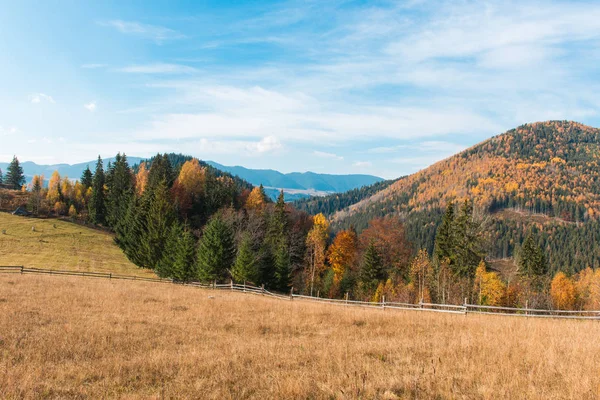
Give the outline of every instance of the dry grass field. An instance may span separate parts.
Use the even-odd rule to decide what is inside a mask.
[[[600,381],[600,323],[593,321],[545,320],[494,316],[452,315],[336,307],[296,300],[292,302],[245,294],[213,291],[167,284],[85,278],[0,274],[0,398],[114,398],[307,399],[413,399],[445,398],[484,399],[589,399],[598,398]]]
[[[68,222],[54,219],[38,219],[19,217],[4,213],[0,213],[0,265],[21,265],[32,268],[55,269],[62,269],[155,277],[154,273],[148,270],[141,269],[131,263],[114,243],[111,235],[107,233]],[[6,234],[1,234],[2,230],[6,230]],[[36,227],[34,232],[31,227]]]

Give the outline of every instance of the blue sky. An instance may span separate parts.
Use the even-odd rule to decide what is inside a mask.
[[[390,178],[408,174],[496,134],[528,122],[564,118],[600,127],[600,2],[517,1],[513,2],[423,1],[294,1],[286,2],[200,1],[2,2],[0,14],[0,161],[9,161],[13,155],[40,163],[76,163],[123,152],[135,156],[148,156],[160,152],[181,152],[228,165],[277,169],[283,172],[308,170],[333,173],[368,173]]]

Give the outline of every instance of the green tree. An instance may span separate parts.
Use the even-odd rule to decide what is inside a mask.
[[[195,272],[196,244],[196,239],[190,229],[186,227],[184,227],[182,232],[178,238],[174,253],[171,276],[175,281],[187,282],[193,280],[196,274]]]
[[[85,170],[84,170],[80,179],[80,181],[85,190],[86,190],[92,186],[93,182],[93,175],[88,165]]]
[[[454,247],[453,235],[454,215],[454,209],[455,207],[454,202],[449,201],[446,207],[446,210],[444,216],[436,234],[435,241],[434,257],[437,262],[443,262],[443,260],[451,258]]]
[[[143,226],[141,243],[145,256],[144,267],[155,269],[162,258],[165,247],[173,224],[176,220],[176,214],[169,194],[169,190],[165,181],[162,181],[152,192],[148,192],[149,200],[148,211],[142,221]]]
[[[12,160],[8,167],[6,175],[4,178],[4,183],[9,186],[16,190],[20,189],[25,184],[26,180],[24,175],[23,170],[16,156],[13,156]]]
[[[252,247],[252,239],[249,233],[245,232],[242,237],[237,253],[236,259],[231,271],[233,279],[237,282],[251,282],[255,284],[258,282],[258,277],[257,260]]]
[[[3,173],[1,167],[0,170],[0,184],[3,184]]]
[[[286,292],[289,288],[290,284],[291,263],[290,256],[286,242],[283,240],[275,250],[274,257],[274,286],[277,290]]]
[[[482,249],[482,238],[481,225],[473,218],[473,205],[471,201],[465,200],[455,221],[453,231],[454,248],[450,258],[452,261],[450,265],[455,275],[469,278],[473,278],[476,270],[480,262],[484,257],[484,253]]]
[[[221,214],[217,213],[212,217],[204,228],[202,237],[198,248],[197,259],[197,269],[198,277],[200,281],[208,282],[225,279],[228,271],[231,267],[235,258],[235,248],[232,230],[224,221]]]
[[[109,171],[107,178],[110,177],[107,181],[106,208],[107,221],[110,227],[114,227],[125,217],[128,205],[128,200],[133,193],[133,177],[127,161],[126,155],[117,154],[115,162]]]
[[[360,282],[367,291],[372,292],[385,277],[385,271],[382,258],[377,249],[374,242],[371,240],[364,254],[359,277]]]
[[[95,171],[93,176],[92,187],[92,192],[89,204],[89,217],[91,223],[98,224],[104,224],[106,219],[105,196],[105,192],[104,188],[105,182],[105,175],[103,167],[103,161],[99,155]]]
[[[529,233],[522,245],[518,260],[519,273],[525,276],[532,277],[542,276],[548,272],[546,260],[543,250],[536,244],[532,233]]]

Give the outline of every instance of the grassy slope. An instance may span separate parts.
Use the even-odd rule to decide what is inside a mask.
[[[205,290],[166,284],[99,280],[87,278],[0,274],[0,398],[127,398],[302,399],[495,398],[531,399],[598,398],[600,385],[600,325],[595,321],[545,320],[508,317],[447,315],[346,308],[298,301],[289,302],[249,295]]]
[[[61,269],[82,271],[105,272],[142,276],[155,276],[152,272],[137,267],[129,261],[114,243],[111,234],[63,221],[51,219],[36,219],[19,217],[4,213],[0,213],[0,230],[6,230],[6,234],[0,234],[0,265],[22,265],[28,267],[51,269]],[[35,232],[31,230],[35,226]]]

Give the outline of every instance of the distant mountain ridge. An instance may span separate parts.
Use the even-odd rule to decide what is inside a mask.
[[[300,173],[296,172],[286,174],[270,169],[250,169],[239,166],[225,166],[215,162],[207,161],[207,163],[221,170],[237,176],[257,186],[261,184],[268,190],[266,192],[283,189],[288,200],[306,197],[310,195],[320,195],[344,192],[383,181],[383,179],[377,176],[361,174],[338,175],[328,174],[322,174],[311,172]]]

